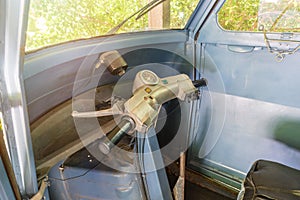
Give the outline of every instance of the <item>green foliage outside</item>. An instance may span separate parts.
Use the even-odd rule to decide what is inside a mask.
[[[221,9],[218,14],[218,19],[220,26],[227,30],[248,31],[257,31],[257,27],[258,22],[257,19],[259,3],[259,0],[228,0]]]
[[[227,0],[224,5],[221,9],[218,14],[218,19],[220,26],[226,30],[247,31],[263,31],[263,30],[275,32],[299,32],[300,24],[300,0],[280,0],[276,1],[260,0]]]
[[[26,51],[37,49],[55,44],[78,39],[94,37],[104,35],[115,26],[147,4],[151,0],[31,0],[26,45]],[[300,4],[299,0],[279,0],[274,3],[267,0],[227,0],[218,13],[218,21],[221,27],[226,30],[243,31],[253,32],[254,31],[270,30],[273,32],[289,32],[287,31],[299,32],[300,24]],[[193,11],[197,5],[199,0],[166,0],[170,5],[170,29],[182,29],[185,25]],[[125,23],[116,33],[120,33],[149,30],[148,21],[148,14],[138,19],[134,17]],[[271,28],[274,23],[277,19],[276,26]],[[278,19],[281,14],[283,16]]]
[[[259,11],[258,21],[267,30],[278,32],[298,32],[300,27],[300,1],[298,0],[281,0],[276,2],[278,3],[269,3],[268,1],[264,0],[265,2],[261,3]]]
[[[140,9],[147,4],[150,0],[31,0],[26,43],[26,51],[67,41],[104,35],[110,30],[132,14]],[[198,0],[170,0],[170,28],[175,29],[182,28],[184,27],[192,12],[198,3]],[[137,21],[134,17],[128,21],[121,27],[117,33],[140,31],[147,30],[148,26],[148,14],[146,14]]]

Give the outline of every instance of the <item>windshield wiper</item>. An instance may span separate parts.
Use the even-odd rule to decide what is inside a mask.
[[[106,35],[110,35],[116,33],[126,22],[132,18],[137,15],[138,16],[134,19],[137,20],[139,19],[146,14],[151,10],[166,0],[153,0],[137,11],[131,15],[127,18],[125,19],[120,23],[107,32]]]

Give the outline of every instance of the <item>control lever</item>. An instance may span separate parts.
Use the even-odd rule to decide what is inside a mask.
[[[116,128],[108,134],[104,141],[99,146],[100,150],[105,154],[108,154],[115,145],[129,132],[137,131],[146,134],[149,128],[156,125],[157,118],[162,104],[175,98],[188,101],[197,99],[199,94],[198,87],[207,86],[207,80],[203,78],[192,82],[189,77],[183,74],[175,76],[172,76],[160,79],[156,74],[148,70],[143,70],[136,75],[133,87],[133,96],[124,103],[124,115],[126,116]]]
[[[141,133],[146,133],[151,126],[155,126],[160,109],[163,104],[171,100],[176,98],[182,101],[191,101],[197,99],[199,96],[199,92],[190,79],[187,75],[183,74],[163,78],[159,78],[155,73],[149,70],[142,70],[136,75],[133,86],[132,90],[133,96],[124,103],[124,114],[130,117],[134,120],[135,124],[135,130]],[[203,85],[205,81],[197,81],[195,84],[198,86]]]
[[[76,118],[80,118],[99,117],[111,115],[120,115],[124,118],[119,125],[110,132],[99,147],[104,154],[108,154],[113,146],[117,144],[124,136],[130,132],[139,131],[137,132],[146,134],[149,128],[156,125],[158,115],[162,104],[176,98],[183,101],[189,101],[197,99],[199,96],[199,90],[196,88],[208,85],[207,84],[207,80],[203,78],[199,80],[191,81],[187,75],[183,74],[163,78],[159,78],[155,73],[149,70],[143,70],[138,72],[135,78],[132,90],[133,96],[126,101],[117,101],[110,109],[88,112],[81,112],[73,111],[72,116]]]
[[[114,146],[118,144],[123,137],[127,134],[131,134],[135,132],[138,135],[145,135],[140,137],[137,137],[136,148],[138,155],[138,163],[140,167],[143,178],[142,178],[147,198],[152,199],[172,199],[172,195],[170,189],[166,173],[164,168],[159,168],[164,164],[161,153],[157,153],[154,157],[152,153],[160,147],[156,136],[151,136],[151,133],[155,133],[154,127],[156,126],[158,115],[163,104],[171,100],[176,98],[182,101],[191,101],[199,98],[199,93],[198,87],[206,86],[207,82],[206,79],[197,80],[192,82],[188,76],[184,74],[162,78],[160,78],[153,72],[149,70],[143,70],[138,72],[134,81],[132,90],[133,96],[126,101],[116,101],[110,109],[90,112],[73,112],[72,116],[77,118],[98,117],[117,114],[122,118],[121,122],[109,133],[103,139],[99,144],[99,148],[104,154],[108,154]]]

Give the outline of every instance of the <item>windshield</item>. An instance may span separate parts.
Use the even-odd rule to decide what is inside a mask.
[[[130,32],[167,29],[183,29],[193,11],[198,3],[198,0],[110,0],[87,0],[83,1],[65,0],[31,0],[28,23],[26,43],[26,51],[38,49],[47,46],[78,39],[89,38],[109,34],[116,34]]]

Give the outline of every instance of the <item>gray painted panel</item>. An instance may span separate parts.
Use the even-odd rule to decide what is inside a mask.
[[[92,42],[93,46],[92,50],[96,45],[94,40],[90,41],[80,41],[51,48],[27,55],[26,59],[24,76],[26,77],[25,82],[25,88],[27,95],[29,119],[31,123],[47,111],[72,97],[73,85],[79,69],[86,74],[91,74],[91,71],[99,54],[108,50],[103,47],[102,44],[92,51],[87,53],[85,50]],[[129,36],[128,41],[124,39],[124,36],[119,36],[120,42],[107,40],[104,46],[109,44],[111,50],[120,46],[124,49],[118,49],[122,53],[126,53],[131,51],[150,48],[167,51],[183,57],[189,60],[192,58],[192,54],[186,52],[191,52],[191,49],[185,49],[184,41],[186,37],[183,32],[173,31],[175,33],[167,32],[170,36],[168,40],[166,38],[166,33],[160,31],[161,35],[157,33],[148,33],[149,38],[156,38],[156,43],[149,45],[138,46],[142,44],[149,44],[147,40],[138,45],[139,41],[148,36],[144,33],[140,33],[136,40],[130,37]],[[114,77],[105,70],[105,74],[101,80],[100,84],[107,84],[115,81],[119,77]],[[95,70],[94,74],[93,81],[98,81],[101,70]],[[171,60],[174,58],[169,58],[169,64],[174,65]],[[158,56],[164,57],[160,54],[152,58],[156,60]],[[181,71],[192,71],[184,69]],[[166,43],[163,45],[157,43],[159,43]],[[126,48],[128,44],[130,48]],[[177,65],[172,67],[178,67],[178,63]],[[140,58],[133,58],[138,60]],[[79,53],[81,57],[77,55]]]
[[[197,133],[197,139],[194,144],[189,162],[201,172],[201,167],[206,167],[219,173],[224,173],[233,179],[237,178],[241,180],[244,176],[254,161],[261,159],[273,160],[290,166],[295,168],[300,169],[300,137],[299,133],[300,127],[300,96],[299,89],[300,81],[298,74],[300,74],[299,65],[299,61],[300,57],[296,55],[290,55],[280,63],[276,62],[273,55],[268,52],[265,48],[253,48],[253,51],[249,51],[245,53],[231,51],[227,45],[213,44],[202,44],[204,48],[202,63],[202,76],[208,79],[208,91],[204,92],[201,104],[200,129]]]
[[[25,60],[24,75],[25,79],[50,68],[57,65],[90,55],[98,54],[102,52],[126,48],[134,48],[138,46],[142,47],[143,46],[159,45],[164,44],[168,47],[168,44],[177,44],[186,41],[187,37],[185,31],[155,31],[151,32],[143,32],[131,34],[122,34],[114,36],[102,37],[98,38],[94,38],[87,40],[73,41],[68,43],[47,48],[26,55]]]
[[[223,95],[226,102],[224,125],[212,120],[208,122],[204,120],[200,120],[200,129],[197,135],[197,139],[192,149],[197,153],[197,158],[203,158],[215,164],[219,170],[224,171],[228,169],[232,171],[236,171],[239,177],[243,178],[253,162],[259,159],[264,159],[276,161],[290,166],[296,168],[300,169],[300,144],[296,145],[293,140],[299,141],[299,138],[289,138],[294,136],[294,131],[298,134],[299,130],[293,130],[285,128],[285,124],[296,124],[298,127],[300,123],[300,109],[241,97],[229,95]],[[203,93],[201,109],[201,119],[210,118],[219,111],[214,111],[210,110],[211,107],[210,96],[216,95],[207,91]],[[204,127],[208,127],[207,123],[214,127],[220,127],[221,133],[217,134],[212,133],[211,129]],[[208,141],[216,141],[216,143],[206,142]],[[206,139],[214,135],[210,140]]]
[[[2,159],[0,156],[0,199],[3,200],[14,200],[15,198],[14,194],[12,189],[6,172],[2,161]]]
[[[225,87],[226,93],[275,103],[300,108],[300,95],[299,91],[300,81],[299,77],[300,73],[300,66],[299,61],[300,57],[296,54],[288,56],[283,62],[277,62],[272,54],[271,54],[265,49],[254,50],[254,51],[247,53],[240,53],[229,51],[227,45],[214,45],[210,44],[205,47],[206,52],[205,56],[204,77],[213,70],[220,74],[221,78],[217,81],[222,81]]]

